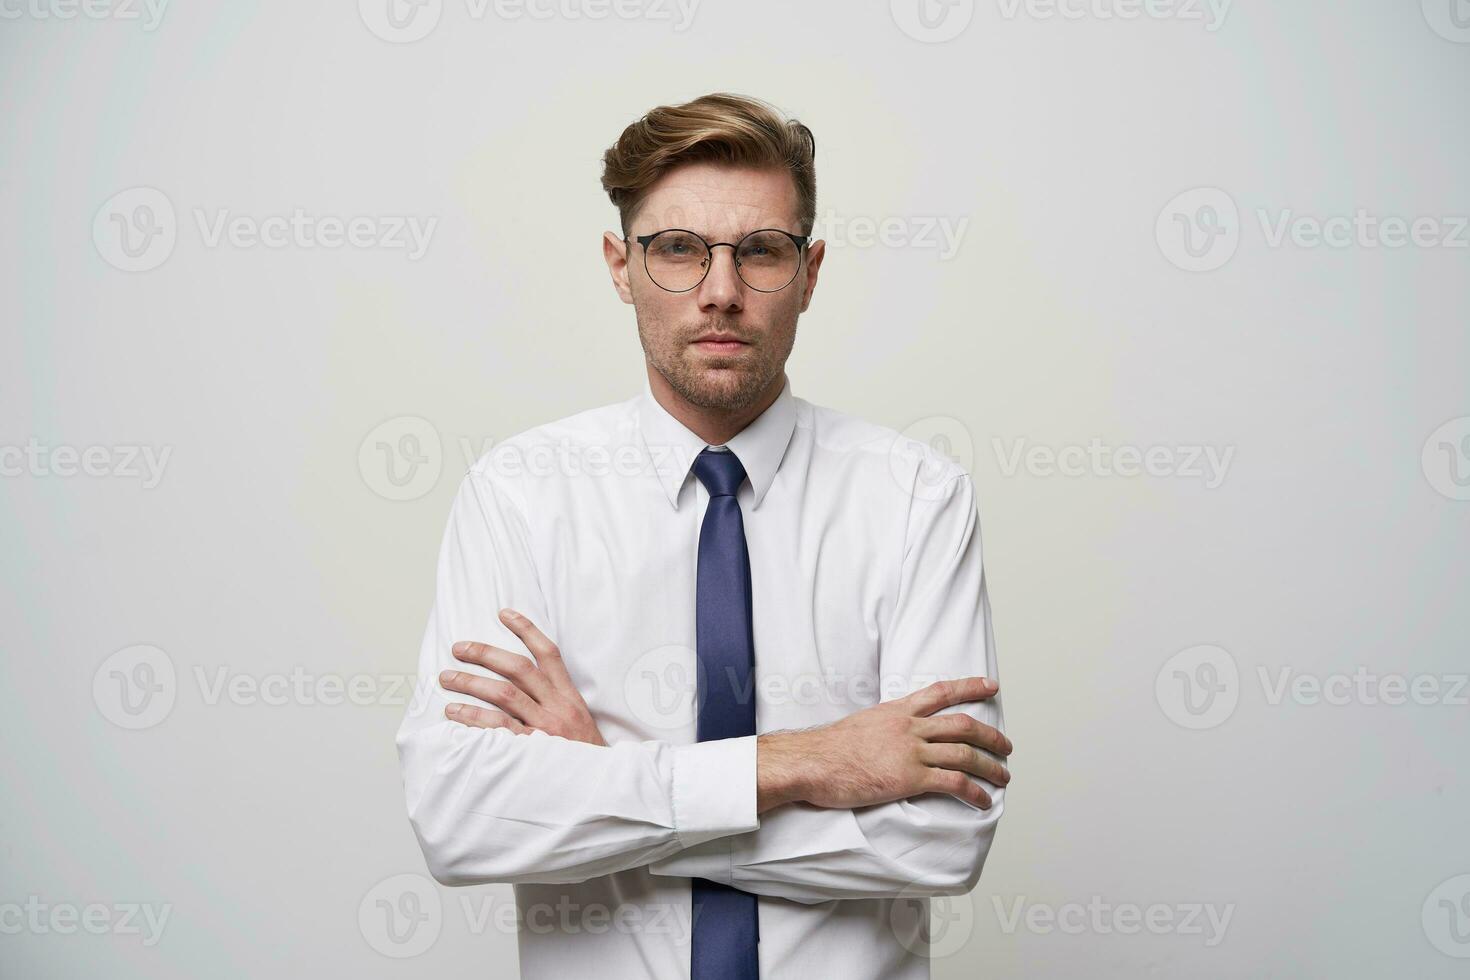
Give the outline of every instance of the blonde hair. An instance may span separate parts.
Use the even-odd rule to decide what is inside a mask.
[[[816,213],[815,144],[811,129],[762,100],[726,93],[710,93],[687,103],[655,107],[627,128],[603,156],[602,186],[618,210],[624,235],[652,185],[673,168],[686,163],[712,162],[755,167],[784,167],[790,171],[797,190],[799,233],[811,235]]]

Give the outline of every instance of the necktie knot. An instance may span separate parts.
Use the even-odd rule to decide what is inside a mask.
[[[693,472],[709,493],[712,498],[722,496],[735,496],[738,488],[746,475],[744,467],[733,452],[705,449],[700,452],[693,463]]]

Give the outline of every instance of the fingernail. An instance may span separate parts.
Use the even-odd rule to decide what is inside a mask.
[[[461,705],[457,703],[451,704],[446,708],[446,715],[451,718],[457,717],[461,709]]]
[[[997,690],[998,686],[995,681],[989,678],[985,678],[983,681],[983,686],[989,691],[993,691]]]
[[[451,651],[456,654],[462,654],[466,652],[470,645],[470,641],[461,641],[454,644]]]
[[[439,675],[439,679],[442,684],[447,684],[452,682],[456,676],[458,672],[450,670],[445,670]]]
[[[500,611],[500,615],[504,618],[509,619],[520,619],[519,614],[514,610],[509,608],[505,608]]]

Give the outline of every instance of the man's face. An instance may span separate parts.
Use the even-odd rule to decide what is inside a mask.
[[[823,243],[815,243],[802,257],[798,274],[790,284],[772,293],[752,289],[736,273],[733,248],[713,248],[708,273],[699,285],[684,292],[669,292],[650,280],[637,237],[676,227],[696,232],[710,242],[736,243],[750,231],[771,227],[799,234],[795,181],[785,169],[755,169],[700,163],[683,165],[662,176],[631,220],[627,246],[612,232],[604,236],[604,253],[620,296],[634,306],[641,341],[648,363],[678,396],[699,408],[737,412],[759,401],[780,385],[785,363],[793,348],[798,317],[809,306],[823,252]],[[720,341],[701,340],[711,335]]]

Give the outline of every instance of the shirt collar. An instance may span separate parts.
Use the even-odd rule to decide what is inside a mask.
[[[637,397],[637,421],[644,449],[652,463],[652,473],[661,485],[672,506],[677,509],[680,492],[698,453],[709,445],[670,414],[653,396],[650,383],[645,376],[642,394]],[[795,427],[796,408],[788,375],[775,401],[724,445],[737,456],[745,470],[753,491],[753,508],[758,506],[773,483]]]

